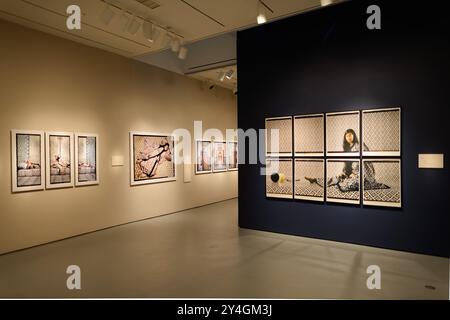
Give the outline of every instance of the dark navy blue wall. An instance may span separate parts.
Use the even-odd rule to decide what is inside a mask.
[[[271,199],[265,198],[265,177],[260,175],[260,165],[239,165],[239,227],[284,233],[442,256],[449,256],[450,202],[449,156],[450,60],[450,18],[435,3],[428,8],[415,6],[415,1],[384,1],[351,1],[300,15],[238,33],[238,70],[239,74],[238,115],[239,129],[264,128],[265,117],[371,108],[400,106],[402,110],[402,146],[403,208],[398,210]],[[417,169],[418,153],[445,153],[445,170]],[[366,28],[366,7],[371,4],[378,4],[382,11],[382,30],[371,31]]]

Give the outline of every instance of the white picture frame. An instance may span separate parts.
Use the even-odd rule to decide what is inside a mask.
[[[325,113],[326,121],[326,157],[359,157],[361,152],[361,141],[360,118],[360,112],[358,109],[353,111],[337,112]],[[358,151],[344,151],[343,146],[346,130],[353,130],[358,141]],[[347,116],[347,119],[343,118]]]
[[[294,192],[293,187],[294,189],[293,176],[293,159],[284,157],[285,158],[266,158],[266,168],[265,166],[266,173],[265,180],[266,194],[266,198],[274,198],[289,199],[293,199]],[[271,179],[275,173],[276,177],[276,180]],[[272,165],[273,162],[278,162],[277,166]],[[283,168],[283,162],[286,167]]]
[[[163,133],[148,132],[138,131],[130,131],[129,135],[130,143],[130,185],[135,186],[159,183],[166,182],[172,182],[177,180],[177,176],[176,159],[177,153],[175,140],[175,136],[171,134]],[[136,179],[137,172],[135,172],[137,164],[135,158],[135,137],[139,137],[139,136],[157,140],[159,139],[163,140],[164,139],[168,140],[169,145],[168,149],[170,153],[171,159],[170,161],[166,160],[165,156],[163,156],[164,151],[163,148],[154,155],[160,153],[160,159],[164,159],[163,162],[171,162],[168,164],[166,163],[166,167],[170,165],[173,174],[158,178],[150,178]],[[155,168],[150,167],[151,170],[150,175]],[[152,157],[155,155],[150,156]]]
[[[195,143],[195,151],[196,149],[195,158],[195,174],[197,175],[204,174],[208,174],[212,173],[213,163],[213,153],[212,148],[213,150],[213,144],[211,140],[196,140]],[[203,145],[202,145],[200,149],[199,144],[204,144],[202,143],[209,143],[209,156],[208,154],[209,162],[209,166],[210,166],[209,170],[199,170],[199,152],[203,152]]]
[[[281,117],[271,117],[265,119],[265,149],[266,157],[289,157],[293,155],[292,145],[293,133],[293,122],[292,124],[293,116],[283,116]],[[285,128],[278,129],[279,131],[279,142],[280,140],[284,143],[281,143],[281,150],[271,151],[271,141],[268,137],[272,135],[271,130],[277,129],[278,125],[274,124],[273,129],[271,123],[275,123],[281,121],[285,122]],[[280,142],[278,146],[280,150]]]
[[[402,199],[401,166],[401,159],[385,158],[368,158],[363,160],[362,177],[362,202],[364,206],[375,206],[397,208],[402,208]],[[398,164],[398,180],[393,183],[386,183],[389,187],[388,189],[378,188],[371,190],[366,190],[366,162],[379,163],[385,164],[388,163],[393,163]],[[372,191],[377,193],[379,198],[383,197],[382,198],[386,199],[399,197],[398,201],[368,200],[369,196],[365,191]],[[376,184],[386,184],[384,180],[379,178],[381,174],[379,168],[375,168],[375,175],[374,179]],[[390,174],[389,177],[395,176],[395,174]],[[376,198],[378,196],[371,196],[372,198]]]
[[[325,162],[323,158],[295,158],[294,163],[294,199],[321,202],[325,202],[325,185],[326,187],[325,180],[326,182],[325,175]],[[321,191],[321,194],[317,195],[314,195],[315,192],[310,192],[310,194],[301,194],[297,193],[297,186],[301,186],[300,185],[303,179],[305,179],[304,175],[299,176],[299,173],[297,169],[297,163],[302,162],[309,162],[316,163],[320,164],[321,168],[321,172],[319,176],[310,177],[318,180],[315,182],[309,182],[311,188],[315,188]],[[321,183],[324,185],[320,186],[320,184]]]
[[[293,124],[294,130],[293,128],[294,144],[294,155],[297,157],[323,157],[325,153],[325,147],[324,143],[325,139],[325,120],[324,122],[325,117],[323,113],[318,114],[314,114],[298,115],[293,117]],[[301,144],[303,140],[301,136],[301,130],[299,133],[299,124],[297,120],[306,119],[311,119],[315,118],[320,118],[320,124],[317,129],[318,139],[313,143],[318,143],[318,147],[314,149],[321,149],[319,150],[310,151],[302,150],[298,150],[302,147],[298,144]],[[311,138],[308,134],[308,141],[311,141]],[[311,128],[308,129],[311,130]]]
[[[90,133],[75,133],[75,139],[74,143],[75,149],[75,161],[74,165],[75,173],[75,186],[81,186],[98,185],[100,182],[100,177],[99,146],[99,135]],[[80,173],[80,141],[78,141],[82,138],[95,138],[95,170],[94,175],[95,173],[95,179],[90,180],[86,179],[80,179],[80,174],[85,175],[85,173]]]
[[[401,157],[401,107],[392,107],[390,108],[384,108],[370,109],[362,110],[362,130],[361,139],[363,143],[362,156],[372,156],[381,157],[385,156],[390,157]],[[398,148],[390,148],[399,150],[373,150],[372,145],[369,138],[373,133],[374,130],[377,130],[373,127],[379,127],[382,134],[386,135],[386,132],[395,133],[396,137],[383,136],[374,141],[378,141],[383,139],[388,140],[388,139],[393,141],[388,144],[395,145]],[[386,119],[382,118],[378,120],[381,124],[369,126],[369,120],[365,118],[370,114],[374,114],[389,113],[387,112],[397,113],[399,114],[394,116],[399,118],[397,120],[393,119],[397,123],[398,127],[390,130],[386,130]],[[369,150],[364,150],[366,146]],[[377,149],[381,149],[381,146],[377,148]],[[371,128],[369,131],[369,127]]]
[[[340,203],[360,205],[361,201],[361,162],[359,158],[340,158],[342,159],[336,158],[337,159],[332,158],[326,160],[326,170],[325,189],[326,187],[325,195],[326,195],[325,199],[327,203]],[[337,185],[328,186],[329,179],[336,176],[329,173],[331,172],[329,164],[333,162],[358,162],[358,191],[347,191],[343,192],[340,190],[334,190],[336,194],[341,194],[343,197],[338,197],[330,196],[332,193],[330,188],[338,189]],[[357,196],[357,199],[353,199],[349,197],[344,199],[344,195],[350,195]]]
[[[46,189],[50,189],[69,188],[74,187],[74,133],[70,132],[58,132],[46,132]],[[54,154],[53,149],[57,147],[57,145],[53,146],[53,138],[59,138],[60,142],[63,138],[64,141],[69,143],[69,145],[64,152],[65,154],[69,151],[69,155],[65,155],[63,159],[56,161],[55,156],[63,157],[61,149],[58,154]],[[69,181],[64,181],[60,182],[56,181],[58,177],[62,177],[63,180],[68,178],[62,176],[69,176]],[[60,172],[57,174],[53,174],[54,171]],[[70,168],[66,167],[68,161]],[[61,148],[62,141],[58,145]],[[61,175],[62,171],[66,174]]]
[[[228,141],[227,144],[227,171],[236,171],[238,170],[239,158],[238,142],[236,141]],[[231,167],[232,163],[231,158],[234,156],[230,153],[234,150],[236,150],[236,152],[235,167]],[[229,146],[231,145],[232,147]]]
[[[213,141],[212,156],[212,171],[213,173],[220,172],[226,172],[227,170],[227,141],[222,141],[217,140]],[[218,159],[220,158],[224,158],[222,162],[220,162],[220,167]],[[219,149],[219,145],[221,146]]]
[[[45,135],[44,131],[28,130],[21,130],[15,129],[11,131],[11,167],[12,189],[13,193],[25,192],[41,190],[45,190]],[[26,161],[19,161],[18,148],[18,142],[17,140],[19,135],[28,136],[37,136],[41,140],[37,142],[39,149],[39,155],[34,156],[39,162],[39,168],[31,168],[38,165],[34,163],[33,164],[29,158]],[[32,170],[33,172],[30,171],[31,178],[27,173],[22,176],[22,170]],[[23,181],[26,179],[30,180],[30,178],[37,181]],[[18,167],[23,162],[22,168]]]

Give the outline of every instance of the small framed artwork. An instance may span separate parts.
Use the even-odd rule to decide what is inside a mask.
[[[99,184],[99,140],[97,134],[75,133],[75,185],[77,186],[94,185]]]
[[[266,129],[265,132],[266,152],[266,156],[271,157],[277,157],[292,156],[292,116],[286,117],[265,118],[265,122]]]
[[[46,188],[48,189],[74,187],[74,165],[73,167],[74,159],[74,137],[73,133],[63,132],[46,132],[46,151],[47,155],[46,170]]]
[[[22,130],[12,130],[11,135],[12,157],[11,161],[12,165],[12,192],[22,192],[39,190],[43,190],[45,185],[44,179],[45,149],[44,131]]]
[[[360,204],[360,159],[327,159],[327,167],[326,190],[326,202],[332,202],[354,204]]]
[[[311,115],[294,116],[294,148],[295,156],[304,156],[308,157],[317,156],[324,156],[324,114],[313,114]]]
[[[362,110],[362,125],[363,145],[362,156],[400,156],[401,150],[401,108],[385,108],[383,109]]]
[[[360,156],[360,111],[351,111],[347,112],[326,113],[326,155],[329,156]]]
[[[227,143],[224,141],[214,141],[213,144],[213,172],[223,172],[227,170]]]
[[[294,182],[294,198],[302,200],[319,201],[323,202],[325,197],[325,186],[324,182],[325,180],[324,159],[312,159],[302,158],[300,159],[295,159]]]
[[[144,132],[130,132],[130,166],[131,186],[173,181],[176,181],[176,164],[175,157],[176,153],[175,146],[175,136],[168,134],[164,134]]]
[[[230,171],[238,170],[238,142],[230,141],[227,144],[227,158],[228,156],[227,163],[227,170]]]
[[[400,208],[402,204],[401,191],[401,159],[363,159],[363,205],[381,206],[388,207],[395,207]]]
[[[266,158],[266,197],[273,198],[280,198],[293,199],[293,181],[292,177],[293,173],[293,163],[292,159],[280,158]]]
[[[196,168],[195,172],[196,174],[200,174],[211,173],[212,171],[212,142],[210,141],[198,140],[196,142]]]

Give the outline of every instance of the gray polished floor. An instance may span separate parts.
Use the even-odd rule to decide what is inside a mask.
[[[449,259],[441,258],[320,240],[310,239],[242,229],[237,228],[237,200],[234,199],[174,214],[117,227],[13,253],[0,256],[0,297],[179,297],[304,298],[328,298],[393,299],[402,298],[449,299]],[[66,268],[70,265],[78,265],[81,269],[81,290],[69,291],[66,286]],[[381,268],[381,290],[367,290],[367,266],[376,264]]]

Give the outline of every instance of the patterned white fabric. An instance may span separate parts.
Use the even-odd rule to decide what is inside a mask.
[[[400,112],[397,108],[396,110],[376,111],[371,112],[363,111],[363,139],[365,143],[370,151],[400,151]]]
[[[269,153],[275,152],[286,153],[292,153],[292,118],[287,119],[267,119],[266,122],[267,149],[266,152]],[[279,134],[279,141],[272,141],[272,133],[270,132],[273,130],[278,130]],[[272,144],[273,142],[275,147],[278,143],[278,150],[272,148]]]

